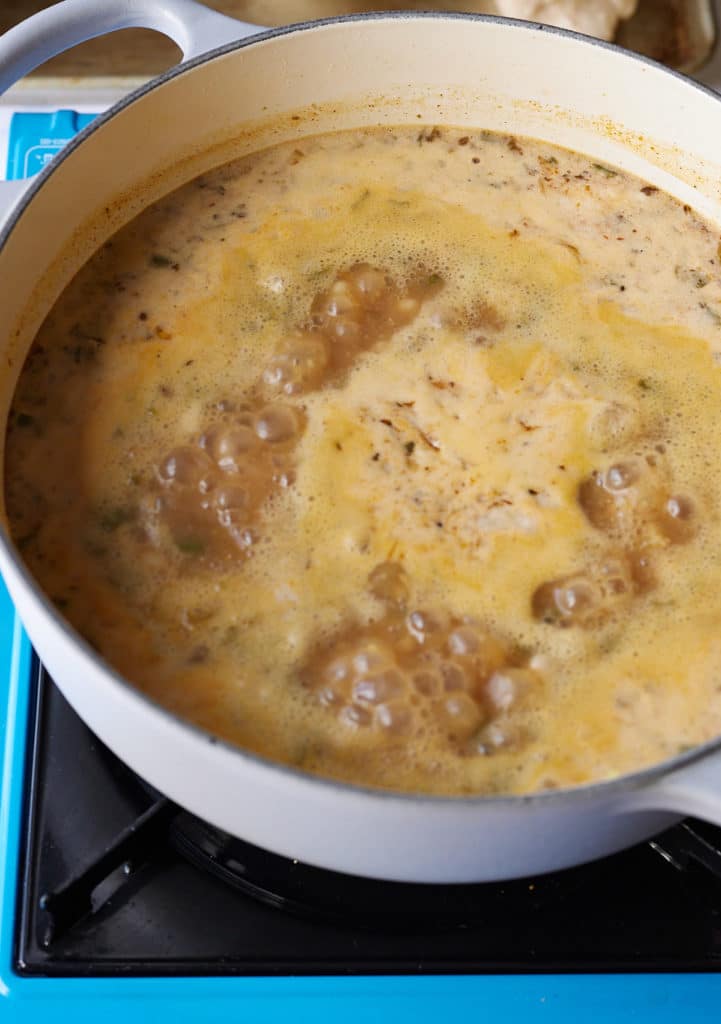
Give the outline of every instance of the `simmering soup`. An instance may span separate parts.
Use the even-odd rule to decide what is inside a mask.
[[[7,433],[6,503],[13,538],[40,584],[73,626],[132,683],[177,714],[250,751],[326,776],[377,787],[448,794],[525,792],[581,784],[642,768],[721,733],[721,444],[721,263],[718,232],[670,196],[619,170],[546,143],[487,132],[418,126],[327,134],[273,147],[207,173],[147,209],[99,250],[60,297],[38,334],[17,387]]]

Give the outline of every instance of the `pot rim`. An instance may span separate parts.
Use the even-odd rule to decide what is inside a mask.
[[[721,735],[673,757],[657,762],[638,771],[579,786],[520,794],[494,795],[472,794],[441,795],[387,790],[310,773],[237,746],[183,718],[140,690],[100,656],[60,613],[41,588],[23,561],[4,524],[0,524],[0,550],[56,628],[78,648],[83,658],[104,675],[127,696],[173,727],[178,727],[218,749],[219,753],[250,762],[253,767],[270,771],[283,780],[351,798],[371,798],[437,808],[478,807],[510,810],[529,805],[541,807],[580,802],[645,788],[650,784],[721,751]],[[409,11],[401,10],[347,15],[283,25],[224,43],[189,60],[175,65],[132,91],[99,115],[74,137],[34,179],[21,196],[0,230],[0,251],[4,248],[16,225],[35,196],[69,156],[90,136],[123,110],[174,78],[222,56],[275,38],[312,31],[332,25],[382,21],[420,22],[442,20],[506,26],[515,31],[540,32],[567,38],[578,44],[599,48],[662,72],[678,80],[680,84],[721,102],[721,95],[705,85],[648,57],[603,40],[566,29],[541,23],[491,15],[444,11]]]

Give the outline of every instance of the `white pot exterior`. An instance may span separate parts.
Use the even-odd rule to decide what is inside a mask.
[[[556,31],[489,19],[408,15],[332,22],[258,38],[193,63],[97,122],[45,173],[11,213],[19,188],[0,192],[9,229],[0,248],[0,428],[3,432],[16,379],[32,338],[54,298],[95,247],[139,209],[175,185],[232,156],[304,134],[370,124],[426,122],[488,128],[544,138],[637,173],[721,223],[721,101],[687,81],[616,50]],[[215,825],[260,846],[316,865],[372,877],[421,882],[468,882],[527,876],[602,856],[655,833],[686,812],[721,821],[721,756],[710,748],[653,771],[584,790],[509,799],[407,797],[335,784],[272,764],[218,742],[170,715],[119,678],[71,631],[29,578],[11,544],[0,530],[0,568],[31,639],[63,693],[95,733],[130,766],[172,799]],[[222,18],[203,39],[230,37],[234,25]],[[165,0],[164,9],[178,5],[203,20],[189,0]]]

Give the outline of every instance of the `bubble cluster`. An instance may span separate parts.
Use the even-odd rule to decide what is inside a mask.
[[[579,503],[587,518],[594,527],[622,542],[647,537],[655,527],[670,543],[684,543],[694,536],[698,528],[695,504],[688,496],[674,494],[668,469],[664,462],[662,451],[644,455],[638,454],[614,463],[604,470],[595,472],[580,485],[578,495]]]
[[[290,486],[294,473],[293,448],[303,431],[304,419],[301,411],[287,404],[278,402],[267,404],[261,402],[232,411],[225,402],[221,416],[191,443],[175,448],[163,458],[157,468],[157,486],[153,501],[146,503],[146,518],[154,517],[167,527],[178,550],[185,555],[213,557],[250,552],[257,538],[256,524],[259,508],[275,489]]]
[[[531,603],[534,617],[544,623],[563,626],[594,626],[622,610],[634,596],[652,590],[658,582],[651,552],[666,544],[683,544],[695,537],[699,526],[696,504],[689,496],[673,494],[668,469],[663,460],[662,451],[647,454],[635,453],[593,473],[579,485],[578,502],[588,522],[614,545],[594,565],[580,572],[543,583],[533,593]]]
[[[684,495],[671,495],[666,498],[661,507],[656,510],[655,521],[659,529],[670,542],[678,544],[686,543],[694,537],[698,529],[697,514],[694,502],[688,497]]]
[[[175,449],[163,457],[155,472],[161,491],[142,504],[147,535],[159,540],[158,522],[166,525],[177,548],[185,555],[218,557],[250,552],[256,540],[256,521],[260,507],[277,487],[289,487],[295,478],[292,450],[304,427],[303,412],[282,398],[267,402],[257,398],[231,414],[233,402],[219,402],[220,419],[212,423],[195,441]],[[282,396],[293,396],[316,388],[350,367],[357,356],[411,321],[417,314],[424,299],[435,293],[442,284],[439,275],[421,272],[401,288],[388,273],[361,262],[340,273],[328,289],[316,295],[311,304],[309,326],[290,332],[273,354],[262,375],[263,384]]]
[[[436,293],[442,285],[441,276],[421,271],[402,287],[388,273],[366,263],[359,263],[338,275],[328,289],[316,296],[311,305],[309,324],[303,329],[293,330],[282,339],[263,374],[264,383],[272,389],[288,395],[303,393],[319,387],[344,373],[361,354],[392,335],[395,331],[411,322],[417,315],[424,300]]]
[[[655,457],[651,455],[652,465],[637,456],[616,462],[603,470],[594,472],[579,485],[578,501],[587,519],[594,527],[612,536],[624,537],[633,534],[660,502],[663,485],[663,477]]]
[[[609,615],[620,609],[635,592],[637,587],[630,560],[621,557],[602,561],[595,569],[563,577],[544,583],[535,590],[532,599],[532,608],[535,618],[545,623],[563,626],[591,626],[599,624]]]
[[[505,746],[520,744],[524,730],[513,721],[516,713],[538,699],[544,685],[540,674],[523,662],[505,641],[471,617],[458,618],[440,609],[409,608],[400,593],[408,593],[402,566],[384,562],[371,573],[370,588],[387,606],[383,618],[368,625],[351,623],[315,651],[302,670],[301,679],[320,704],[352,730],[370,730],[389,740],[440,742],[444,749],[463,755],[486,755]]]

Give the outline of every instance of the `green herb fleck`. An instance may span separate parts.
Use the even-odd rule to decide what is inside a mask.
[[[154,253],[150,257],[149,263],[155,267],[171,267],[174,261],[162,254]]]
[[[196,537],[189,536],[174,539],[176,546],[181,553],[188,555],[197,556],[202,554],[205,550],[205,546],[201,540]]]
[[[40,524],[36,524],[25,534],[20,537],[18,537],[16,541],[17,545],[21,550],[25,548],[33,542],[39,534],[41,528]]]
[[[116,531],[119,527],[134,521],[136,517],[136,512],[133,508],[126,506],[117,506],[102,510],[99,517],[99,524],[102,530],[109,533]]]
[[[73,325],[70,331],[70,335],[76,339],[85,342],[90,342],[99,347],[105,343],[105,339],[100,335],[84,328],[79,322]]]
[[[108,549],[106,545],[95,542],[95,541],[86,539],[83,546],[86,552],[93,557],[99,559],[104,558],[108,553]]]
[[[236,624],[229,624],[224,631],[222,638],[220,642],[223,645],[230,645],[236,642],[240,634],[240,630]]]
[[[357,210],[369,197],[371,193],[369,189],[366,188],[355,201],[351,204],[351,210]]]
[[[413,454],[415,447],[415,442],[411,440],[405,443],[404,447],[407,454],[409,457]]]
[[[592,167],[602,173],[608,177],[614,177],[618,175],[618,172],[606,166],[599,163],[593,163]]]
[[[63,351],[67,353],[77,365],[91,362],[95,359],[100,348],[104,343],[104,338],[85,331],[79,324],[75,324],[69,333],[74,342],[63,346]]]

